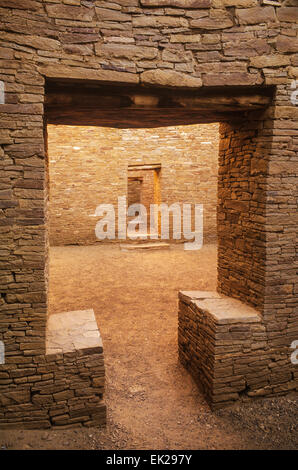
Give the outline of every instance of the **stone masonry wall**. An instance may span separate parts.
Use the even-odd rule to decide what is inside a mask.
[[[54,426],[60,427],[106,425],[106,407],[103,401],[105,378],[103,347],[93,310],[67,312],[51,315],[47,324],[46,345],[46,355],[33,361],[21,359],[18,364],[10,364],[6,367],[10,373],[10,379],[2,380],[2,389],[0,399],[0,426],[6,428],[25,427],[26,429],[47,428]]]
[[[209,241],[216,241],[216,213],[218,150],[218,123],[201,125],[180,126],[151,129],[122,129],[48,125],[49,185],[50,198],[49,211],[49,235],[51,245],[84,244],[91,244],[97,241],[94,230],[99,217],[92,217],[98,204],[107,203],[117,205],[117,197],[127,195],[128,178],[132,172],[128,170],[128,165],[139,164],[161,164],[160,177],[161,202],[171,204],[177,202],[204,204],[204,240]],[[143,198],[142,202],[148,208],[148,202],[154,203],[154,185],[153,170],[143,170]],[[152,184],[146,184],[148,177]]]
[[[262,130],[263,122],[262,114],[254,113],[252,117],[228,123],[221,124],[220,129],[221,135],[220,146],[218,190],[218,209],[219,251],[218,266],[219,280],[218,287],[220,291],[227,295],[241,299],[257,307],[262,305],[264,294],[265,251],[265,234],[263,228],[265,213],[265,194],[263,190],[267,165],[266,152]]]
[[[190,372],[199,385],[212,409],[216,409],[230,404],[240,399],[247,400],[259,396],[270,396],[288,391],[298,391],[298,379],[295,375],[295,366],[287,362],[284,370],[277,365],[278,355],[271,350],[268,345],[265,325],[257,311],[241,302],[214,292],[194,292],[179,292],[179,323],[178,332],[179,354],[180,361]]]
[[[276,387],[274,392],[285,393],[290,390],[293,377],[297,377],[297,367],[290,364],[290,343],[297,338],[297,277],[294,271],[297,257],[297,124],[298,110],[296,101],[292,99],[298,77],[297,0],[281,0],[280,6],[262,5],[256,0],[115,0],[111,3],[101,0],[0,0],[1,31],[0,62],[1,68],[0,79],[4,84],[4,100],[1,92],[0,117],[0,231],[1,237],[0,266],[0,339],[5,345],[5,364],[0,364],[0,379],[1,395],[18,406],[18,412],[9,419],[21,418],[32,403],[31,392],[34,383],[26,383],[27,369],[43,367],[45,358],[45,338],[47,315],[47,297],[46,176],[47,172],[44,130],[44,115],[45,81],[49,79],[86,80],[112,84],[116,83],[189,89],[223,87],[226,94],[236,86],[275,86],[275,98],[259,120],[257,148],[252,159],[255,168],[259,194],[254,203],[260,212],[258,221],[252,219],[252,204],[248,221],[254,233],[259,232],[264,244],[258,252],[254,251],[254,263],[258,271],[257,285],[249,286],[257,281],[253,269],[246,267],[248,256],[224,257],[224,263],[219,260],[219,285],[230,295],[240,296],[235,279],[241,280],[241,301],[256,304],[264,322],[271,360],[269,374]],[[224,207],[225,220],[233,219],[235,209]],[[225,135],[231,134],[231,127],[240,130],[237,122],[229,122]],[[2,426],[7,403],[1,403]],[[222,284],[223,263],[227,274]],[[249,278],[244,284],[243,270]],[[250,240],[251,231],[244,231]],[[19,369],[20,377],[12,376]],[[232,236],[230,243],[237,243]],[[225,252],[220,250],[219,259]]]

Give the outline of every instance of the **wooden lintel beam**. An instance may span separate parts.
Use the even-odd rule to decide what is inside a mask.
[[[95,88],[53,85],[46,87],[45,112],[48,123],[74,125],[90,125],[110,127],[152,127],[201,123],[221,121],[226,121],[246,112],[262,110],[269,105],[272,99],[272,89],[257,87],[252,88],[238,87],[231,89],[216,89],[212,88],[182,91],[181,90],[134,87],[99,87]]]
[[[160,96],[138,93],[134,93],[122,95],[100,95],[93,93],[69,94],[57,92],[46,95],[45,105],[47,109],[69,107],[77,107],[105,109],[125,108],[138,109],[182,108],[195,109],[201,110],[205,108],[210,108],[219,110],[224,107],[226,109],[231,108],[231,110],[236,109],[242,110],[251,109],[256,109],[268,106],[271,100],[268,96],[260,94],[241,94],[235,96],[223,95],[214,96],[210,95],[202,96],[177,96],[173,97],[169,96]]]

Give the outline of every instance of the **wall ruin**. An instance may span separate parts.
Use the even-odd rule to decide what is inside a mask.
[[[235,196],[239,203],[224,204],[224,188],[219,188],[221,210],[219,220],[219,288],[227,294],[241,298],[242,302],[255,306],[262,316],[267,338],[265,349],[270,352],[269,377],[276,385],[274,393],[284,393],[297,387],[297,367],[290,362],[291,344],[298,336],[297,305],[297,277],[295,273],[297,225],[297,155],[296,122],[298,115],[297,102],[292,99],[298,75],[297,5],[295,0],[280,1],[280,6],[262,5],[256,0],[116,0],[112,3],[98,0],[80,1],[1,0],[0,5],[1,27],[0,36],[1,80],[4,84],[5,94],[0,106],[1,142],[0,159],[1,259],[0,338],[5,344],[5,364],[0,365],[0,427],[8,426],[9,420],[31,418],[30,426],[39,426],[39,418],[34,419],[34,412],[40,413],[40,405],[32,405],[32,384],[28,378],[28,369],[46,376],[48,368],[44,367],[47,312],[47,254],[46,213],[47,187],[46,180],[45,115],[49,118],[46,88],[50,81],[63,80],[67,89],[70,80],[84,84],[134,86],[140,91],[150,88],[174,90],[172,102],[152,95],[151,100],[138,95],[116,98],[107,100],[101,118],[108,126],[121,116],[132,123],[142,118],[152,127],[160,115],[176,124],[224,121],[223,134],[225,142],[221,148],[222,167],[227,169],[228,175],[220,180],[231,200],[234,189],[233,176],[242,168],[246,173],[250,164],[249,200],[241,180],[237,176]],[[99,107],[91,109],[91,105],[77,106],[75,113],[65,102],[52,108],[52,116],[69,121],[86,117],[85,125],[93,125],[92,120],[98,120]],[[273,99],[261,114],[256,114],[255,88],[262,88],[265,95],[267,86],[275,87]],[[240,220],[240,243],[235,236],[226,237],[227,231],[235,229],[236,219]],[[239,166],[226,163],[227,155],[238,154],[240,150]],[[246,132],[253,131],[246,143],[237,119],[237,109]],[[250,99],[240,97],[242,87],[250,87],[253,92]],[[198,90],[203,91],[197,98],[197,112],[190,105],[190,95],[195,96]],[[178,103],[175,99],[181,89],[191,93]],[[210,89],[220,90],[221,96],[215,100],[208,95]],[[265,394],[261,385],[256,391],[260,396]],[[119,108],[126,106],[127,112],[119,114]],[[248,214],[238,212],[248,205]],[[245,158],[246,144],[251,157]],[[253,151],[250,142],[251,137],[255,146]]]

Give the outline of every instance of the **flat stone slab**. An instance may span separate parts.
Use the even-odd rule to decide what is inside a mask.
[[[202,312],[206,315],[210,315],[216,323],[221,324],[248,323],[261,322],[260,314],[253,308],[236,299],[222,295],[216,292],[205,291],[181,291],[179,294],[179,298],[184,302],[188,304],[193,304],[195,310],[198,309],[202,314]]]
[[[131,240],[142,240],[147,239],[145,240],[150,240],[150,236],[153,235],[151,236],[155,235],[157,237],[154,239],[158,240],[158,234],[154,233],[144,232],[136,232],[138,233],[132,232],[127,232],[127,237]]]
[[[159,243],[155,242],[157,243],[148,243],[140,244],[142,243],[134,244],[120,244],[120,247],[121,251],[137,251],[142,250],[140,251],[149,250],[153,250],[168,249],[170,248],[170,244],[161,242]]]
[[[102,341],[95,317],[93,309],[86,310],[65,312],[50,315],[47,320],[46,343],[46,354],[55,354],[71,352],[79,350],[96,349],[96,352],[103,352],[103,346]]]
[[[219,299],[221,298],[220,294],[215,291],[180,291],[179,294],[179,298],[183,301],[188,304],[196,300],[215,299]]]

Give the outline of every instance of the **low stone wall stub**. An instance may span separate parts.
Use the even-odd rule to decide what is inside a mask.
[[[103,346],[102,341],[93,310],[89,309],[90,310],[65,312],[50,315],[47,322],[46,345],[46,355],[73,352],[79,350],[94,350],[92,352],[103,353]]]
[[[271,395],[276,393],[276,381],[272,379],[272,352],[268,346],[266,330],[260,314],[255,310],[238,300],[213,292],[188,291],[179,293],[179,327],[178,332],[179,358],[181,362],[190,372],[200,387],[212,409],[216,409],[231,404],[237,400],[251,397]],[[284,390],[289,390],[295,386],[290,373]]]
[[[77,423],[85,425],[104,425],[106,421],[106,407],[103,401],[105,374],[102,341],[93,310],[67,312],[54,314],[48,318],[46,340],[46,354],[47,368],[51,368],[54,375],[53,384],[55,390],[55,384],[60,385],[61,379],[64,380],[64,389],[52,394],[53,400],[48,403],[50,420],[52,425],[73,425]],[[44,396],[42,388],[38,390],[40,397]]]
[[[27,363],[13,364],[12,377],[14,381],[14,386],[3,391],[0,396],[0,428],[46,429],[56,426],[64,428],[82,426],[101,426],[106,424],[106,406],[103,399],[105,380],[105,372],[102,340],[97,325],[93,310],[67,312],[50,315],[47,322],[46,343],[46,354],[36,358],[35,367],[26,367]]]

